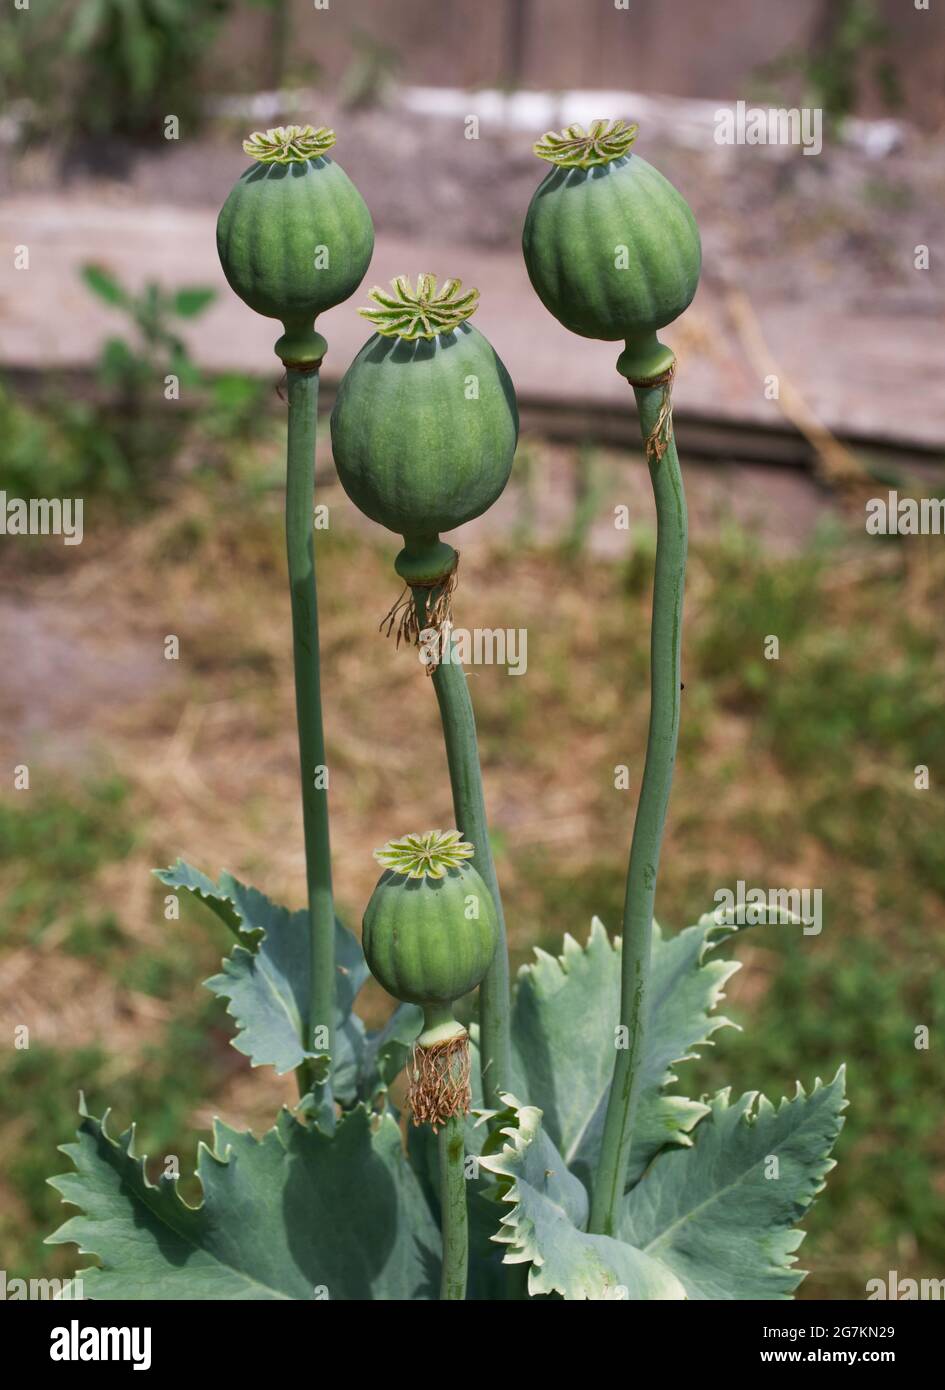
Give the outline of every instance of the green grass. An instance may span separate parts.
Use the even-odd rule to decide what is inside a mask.
[[[112,913],[89,915],[84,890],[101,866],[127,856],[135,841],[124,810],[129,789],[121,779],[111,778],[88,785],[78,796],[32,789],[17,791],[0,804],[0,940],[4,945],[23,944],[39,945],[52,925],[66,920],[68,942],[83,955],[95,949],[95,942],[120,937],[120,928]]]
[[[78,1093],[83,1091],[94,1114],[113,1106],[120,1127],[137,1120],[139,1151],[156,1157],[176,1153],[183,1174],[192,1170],[198,1137],[189,1122],[194,1109],[232,1068],[218,1004],[195,993],[195,984],[216,966],[222,942],[204,929],[158,938],[144,950],[123,931],[120,908],[96,909],[98,872],[127,858],[140,829],[131,818],[128,786],[122,779],[114,778],[43,792],[21,791],[0,805],[0,953],[29,949],[44,963],[44,1011],[56,1012],[59,990],[72,988],[60,964],[66,956],[85,960],[113,979],[117,987],[173,1002],[172,1022],[157,1029],[130,1064],[109,1034],[111,1018],[99,1019],[102,1044],[55,1048],[42,1042],[43,1025],[30,1012],[22,1019],[30,1030],[29,1047],[7,1049],[0,1059],[0,1247],[9,1277],[34,1277],[71,1272],[75,1253],[41,1244],[66,1213],[45,1178],[70,1166],[55,1148],[70,1139],[76,1126]]]

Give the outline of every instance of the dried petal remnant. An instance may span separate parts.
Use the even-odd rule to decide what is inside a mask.
[[[415,1045],[409,1070],[410,1081],[408,1103],[415,1125],[429,1123],[434,1132],[453,1115],[463,1116],[468,1113],[471,1104],[470,1061],[468,1037],[465,1033],[429,1047]]]
[[[438,655],[452,627],[452,600],[457,582],[458,554],[449,571],[429,582],[417,582],[406,584],[398,598],[378,626],[389,637],[396,632],[396,648],[403,642],[408,645],[419,646],[423,634],[437,633],[437,641],[426,645],[426,674],[432,677],[438,665]],[[426,591],[426,600],[419,601],[414,590]]]
[[[673,436],[672,401],[672,388],[676,367],[675,360],[668,370],[658,378],[639,380],[629,379],[631,385],[661,388],[662,393],[660,407],[656,421],[644,440],[644,451],[648,462],[659,463],[666,451]]]

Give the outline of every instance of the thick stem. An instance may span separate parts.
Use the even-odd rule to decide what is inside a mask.
[[[451,638],[447,646],[446,658],[434,671],[433,682],[442,722],[457,827],[476,849],[472,861],[493,896],[499,927],[497,950],[479,989],[480,1050],[483,1102],[487,1108],[502,1106],[501,1093],[511,1088],[510,994],[508,953],[504,915],[490,844],[474,714],[465,671],[455,655]]]
[[[646,758],[630,853],[623,921],[620,1022],[626,1030],[626,1046],[617,1050],[588,1225],[590,1232],[614,1235],[624,1189],[641,1079],[654,903],[660,852],[676,753],[680,707],[680,659],[687,538],[687,514],[682,480],[671,425],[664,424],[665,447],[655,439],[668,384],[634,386],[657,508],[657,541],[651,634],[651,706]]]
[[[468,1224],[464,1167],[464,1116],[454,1115],[449,1117],[440,1129],[437,1138],[439,1167],[441,1219],[443,1254],[440,1295],[440,1300],[465,1300],[466,1294],[468,1259]]]
[[[499,927],[499,940],[493,960],[479,990],[480,1052],[483,1100],[485,1107],[502,1109],[501,1093],[512,1088],[511,1063],[509,966],[504,913],[490,845],[474,713],[467,678],[450,638],[432,678],[440,713],[449,770],[456,826],[476,850],[472,861],[493,896]],[[420,615],[433,595],[419,588],[412,591]]]
[[[465,1028],[455,1019],[452,1003],[434,1005],[428,1004],[423,1006],[423,1028],[416,1040],[418,1046],[429,1047],[459,1037],[467,1036]]]
[[[328,792],[320,687],[318,622],[313,537],[313,514],[316,424],[319,379],[317,371],[287,370],[288,428],[286,504],[286,535],[291,601],[297,720],[299,741],[310,938],[311,984],[305,1048],[330,1055],[333,1040],[335,965],[335,931],[329,843]],[[323,1119],[331,1115],[330,1082],[324,1081],[313,1087]],[[299,1071],[300,1092],[308,1090],[308,1078]]]

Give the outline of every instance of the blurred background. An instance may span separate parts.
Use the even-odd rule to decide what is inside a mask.
[[[282,901],[301,902],[304,882],[282,520],[285,413],[272,346],[277,331],[229,293],[216,262],[214,224],[251,130],[293,120],[334,126],[337,158],[366,196],[379,233],[368,285],[403,272],[458,276],[483,292],[477,322],[506,362],[519,392],[524,429],[511,485],[489,519],[463,529],[459,625],[527,629],[527,674],[481,665],[471,674],[494,840],[516,965],[569,931],[583,941],[593,913],[618,928],[635,794],[613,790],[618,763],[638,787],[645,744],[653,513],[630,392],[613,368],[617,348],[568,336],[530,292],[518,245],[525,208],[544,171],[530,146],[545,129],[602,115],[638,121],[637,149],[684,192],[702,227],[706,272],[693,308],[666,335],[680,357],[675,419],[693,515],[681,745],[657,905],[664,928],[687,926],[734,884],[823,888],[822,935],[764,928],[742,935],[725,1011],[740,1023],[680,1074],[689,1095],[727,1084],[779,1096],[848,1060],[851,1104],[827,1192],[807,1222],[805,1297],[863,1298],[867,1278],[945,1276],[945,1059],[945,832],[941,536],[868,536],[864,508],[871,497],[945,495],[941,211],[945,189],[945,11],[886,0],[633,0],[400,1],[55,0],[5,5],[0,32],[0,488],[10,497],[83,497],[83,544],[52,537],[0,537],[0,1264],[12,1278],[72,1272],[73,1249],[41,1245],[61,1211],[44,1178],[63,1169],[80,1087],[95,1114],[111,1104],[154,1161],[173,1152],[186,1173],[213,1114],[261,1132],[294,1090],[232,1050],[223,1006],[198,987],[229,946],[211,917],[165,922],[152,869],[183,854],[214,876],[224,867]],[[359,518],[335,481],[325,420],[319,447],[319,498],[331,506],[331,529],[317,533],[337,898],[355,928],[376,874],[370,851],[393,834],[452,821],[434,699],[417,665],[375,630],[396,594],[395,539]],[[822,111],[823,151],[716,143],[716,112],[739,101]],[[323,407],[366,333],[354,310],[364,293],[324,317]],[[180,400],[164,399],[166,374],[180,377]],[[30,789],[14,790],[12,768],[26,764]],[[165,660],[166,636],[179,637],[180,660]]]

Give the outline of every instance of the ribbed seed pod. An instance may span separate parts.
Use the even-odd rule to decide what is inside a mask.
[[[447,280],[439,290],[433,275],[419,275],[415,289],[405,276],[392,281],[392,293],[376,288],[370,293],[375,305],[360,312],[378,328],[358,354],[341,383],[330,421],[334,458],[344,490],[364,514],[405,539],[395,567],[408,586],[422,586],[430,593],[448,589],[458,557],[438,536],[480,515],[494,503],[508,481],[518,436],[518,415],[512,379],[486,338],[466,321],[476,308],[478,290],[462,292],[459,280]],[[414,606],[407,603],[397,634],[414,641],[429,612],[418,622]],[[446,616],[442,603],[433,625]]]
[[[475,850],[455,832],[432,831],[390,842],[374,855],[385,868],[364,913],[361,938],[368,966],[379,983],[395,998],[422,1006],[425,1024],[414,1049],[410,1103],[417,1124],[427,1119],[435,1127],[451,1114],[465,1113],[469,1102],[467,1033],[453,1016],[453,1003],[476,987],[487,971],[497,946],[499,930],[495,906],[487,886],[469,861]]]
[[[326,155],[336,140],[332,131],[307,127],[278,128],[252,136],[243,147],[256,160],[241,176],[222,207],[217,226],[217,244],[222,267],[232,289],[256,312],[282,321],[286,332],[276,349],[285,361],[305,361],[312,353],[312,324],[319,314],[348,298],[361,283],[370,261],[374,242],[373,224],[365,202],[342,168]]]
[[[535,145],[535,152],[555,164],[531,199],[523,231],[523,252],[532,284],[545,306],[566,328],[585,337],[627,341],[627,349],[617,369],[632,377],[656,376],[670,366],[672,354],[656,342],[656,332],[682,314],[695,294],[702,262],[698,227],[687,203],[667,179],[630,149],[637,127],[599,121],[587,132],[575,125],[558,135],[550,133]]]
[[[401,535],[424,537],[450,531],[487,510],[506,486],[517,439],[517,415],[512,384],[506,370],[485,337],[466,322],[448,334],[410,341],[376,335],[362,348],[342,382],[331,419],[333,447],[341,481],[355,505],[372,520]]]

